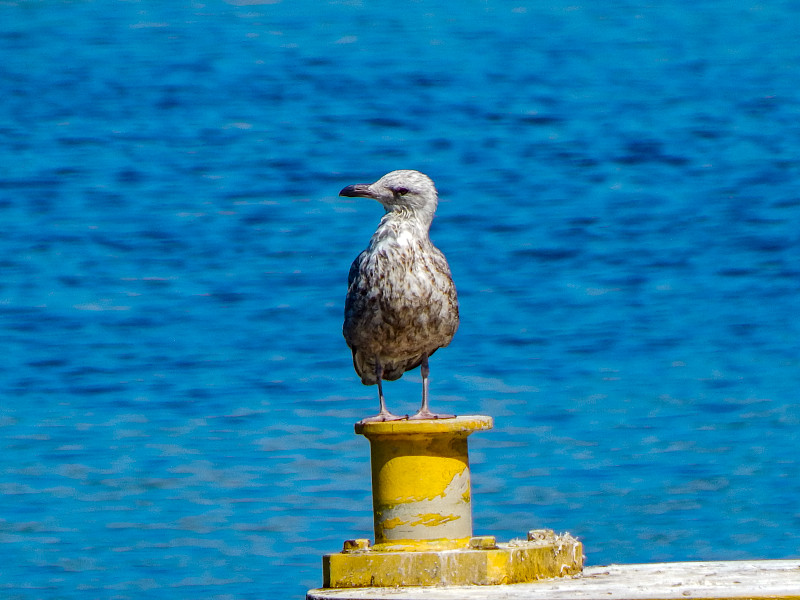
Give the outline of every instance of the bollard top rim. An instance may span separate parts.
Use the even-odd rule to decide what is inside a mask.
[[[355,424],[355,433],[367,436],[395,435],[456,434],[468,435],[472,432],[491,429],[493,425],[493,418],[485,415],[466,415],[452,418],[423,420],[407,420],[363,423],[359,422]]]

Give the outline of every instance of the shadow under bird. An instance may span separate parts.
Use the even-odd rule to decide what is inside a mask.
[[[441,419],[455,416],[430,412],[428,401],[429,358],[436,350],[449,344],[458,328],[459,320],[457,295],[448,264],[442,252],[430,242],[429,231],[438,202],[438,194],[431,179],[419,171],[399,170],[388,173],[374,183],[350,185],[341,190],[340,196],[371,198],[381,203],[386,211],[367,247],[353,262],[349,272],[343,333],[352,353],[355,370],[365,385],[377,384],[380,407],[380,413],[360,422],[385,421],[405,419]],[[421,365],[422,385],[422,403],[418,412],[410,417],[394,415],[387,410],[383,393],[382,380],[398,380],[405,372]]]

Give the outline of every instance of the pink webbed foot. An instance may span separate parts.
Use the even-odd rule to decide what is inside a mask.
[[[374,422],[383,422],[405,420],[409,418],[408,415],[395,415],[387,411],[385,412],[381,412],[375,416],[367,417],[359,421],[359,424],[362,424]]]
[[[451,414],[439,413],[434,413],[428,410],[421,410],[416,413],[408,417],[409,420],[426,420],[447,419],[456,418],[456,415]]]

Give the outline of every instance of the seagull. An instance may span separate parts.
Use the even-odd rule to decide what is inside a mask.
[[[377,385],[380,407],[378,415],[363,419],[360,423],[412,419],[416,420],[454,418],[454,415],[432,413],[429,408],[428,395],[429,357],[438,349],[449,344],[458,328],[459,320],[457,293],[445,255],[430,242],[429,231],[438,202],[438,195],[432,180],[423,173],[413,170],[397,170],[386,174],[374,183],[349,185],[341,190],[339,196],[371,198],[381,203],[386,211],[367,247],[353,262],[349,272],[343,334],[352,354],[355,370],[364,385]],[[418,412],[410,417],[394,415],[386,407],[382,385],[383,380],[393,381],[421,365],[422,387],[422,403]]]

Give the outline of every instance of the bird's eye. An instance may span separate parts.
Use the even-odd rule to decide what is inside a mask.
[[[394,189],[394,192],[398,195],[403,196],[407,194],[408,194],[409,190],[403,187],[399,187]]]

